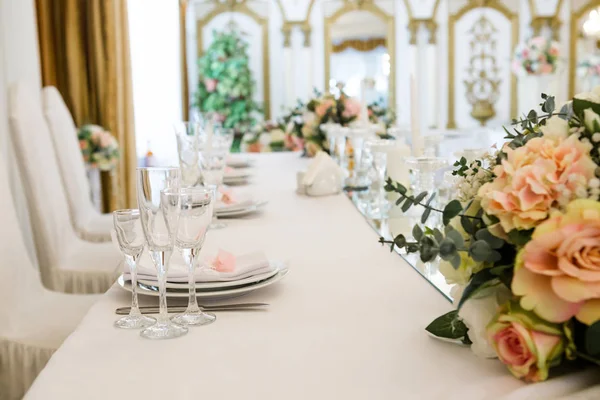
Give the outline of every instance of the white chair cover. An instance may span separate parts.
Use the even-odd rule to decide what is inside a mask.
[[[34,91],[25,84],[19,83],[12,87],[9,93],[9,116],[12,136],[20,169],[22,173],[30,211],[40,271],[44,285],[52,290],[70,293],[100,293],[105,291],[115,282],[122,257],[112,243],[94,243],[86,242],[77,237],[70,221],[67,200],[65,196],[49,130],[43,114],[41,105]]]
[[[54,87],[45,87],[42,93],[45,115],[53,141],[70,211],[72,223],[77,234],[84,240],[95,242],[106,242],[111,240],[110,232],[112,228],[112,218],[110,214],[100,214],[93,205],[90,196],[90,186],[86,174],[85,166],[79,146],[77,129],[68,108],[58,90]]]
[[[19,227],[7,177],[6,160],[0,160],[0,202],[0,253],[2,257],[0,261],[0,399],[16,400],[21,399],[38,374],[54,352],[74,329],[98,296],[67,295],[48,291],[42,285],[38,274],[29,260]]]

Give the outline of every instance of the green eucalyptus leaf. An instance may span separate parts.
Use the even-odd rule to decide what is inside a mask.
[[[518,246],[523,246],[531,240],[531,236],[533,232],[533,229],[529,230],[520,230],[514,229],[509,232],[508,233],[509,240],[514,244]]]
[[[481,229],[477,231],[475,235],[476,239],[485,241],[489,244],[492,249],[499,249],[504,246],[505,242],[505,241],[491,234],[491,232],[487,229]]]
[[[587,109],[592,109],[595,113],[600,115],[600,104],[595,103],[587,100],[577,99],[579,98],[574,98],[572,104],[573,110],[576,115],[583,115],[584,110]]]
[[[479,262],[485,262],[489,260],[492,256],[492,249],[490,245],[486,242],[482,240],[477,240],[471,245],[469,250],[469,254],[473,259],[474,261]]]
[[[456,244],[450,239],[446,238],[440,242],[439,247],[439,253],[441,257],[445,260],[450,259],[457,251],[457,249]]]
[[[414,198],[414,204],[418,204],[427,196],[428,192],[423,192],[419,194]]]
[[[449,261],[454,269],[457,270],[460,266],[462,262],[461,258],[459,253],[455,253],[448,261]]]
[[[443,211],[443,223],[444,225],[448,225],[450,221],[451,220],[455,217],[458,216],[463,209],[461,204],[460,201],[456,200],[452,200],[451,202],[446,205]]]
[[[471,219],[465,216],[461,216],[460,220],[462,228],[467,234],[472,235],[475,233],[475,228],[473,223]]]
[[[406,239],[404,235],[401,234],[397,236],[396,237],[394,240],[394,245],[395,243],[398,247],[402,247],[401,248],[406,246]]]
[[[450,339],[463,339],[466,335],[468,329],[458,316],[458,310],[454,310],[437,318],[428,325],[425,329],[430,333],[438,337]]]
[[[436,241],[439,243],[445,238],[438,228],[435,228],[433,231],[433,235]]]
[[[431,208],[426,208],[421,217],[421,223],[425,224],[430,215],[431,211]]]
[[[407,212],[413,204],[413,199],[409,197],[407,197],[406,200],[401,208],[403,212]]]
[[[423,237],[423,232],[419,225],[414,225],[413,229],[412,230],[412,235],[413,237],[416,241],[420,241]]]
[[[460,232],[457,231],[453,229],[449,231],[448,231],[446,235],[448,239],[452,240],[456,247],[460,249],[464,246],[464,239],[460,233]]]

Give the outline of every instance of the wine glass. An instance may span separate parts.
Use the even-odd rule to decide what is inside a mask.
[[[137,168],[137,190],[138,204],[141,216],[142,227],[150,255],[157,270],[157,275],[159,286],[159,306],[160,310],[156,324],[145,329],[141,332],[141,336],[151,339],[166,339],[181,336],[187,333],[187,328],[173,323],[168,319],[166,292],[166,278],[178,228],[180,209],[180,196],[172,193],[168,189],[179,190],[180,174],[179,168]]]
[[[174,125],[174,129],[176,136],[179,162],[181,171],[181,185],[187,187],[192,187],[201,184],[202,180],[202,176],[199,158],[199,141],[200,137],[203,133],[200,122],[181,122]]]
[[[115,232],[115,238],[119,247],[130,270],[132,289],[132,303],[129,315],[123,317],[113,323],[117,328],[131,329],[144,328],[156,324],[156,319],[142,315],[139,309],[137,291],[137,263],[143,251],[145,243],[140,220],[140,214],[138,209],[126,209],[124,210],[118,210],[113,212],[113,220]]]
[[[181,213],[175,243],[176,247],[180,250],[188,267],[189,287],[189,299],[186,311],[171,318],[174,323],[185,325],[205,325],[216,321],[216,316],[202,311],[197,304],[195,278],[194,272],[199,260],[198,256],[203,245],[206,233],[211,223],[212,218],[214,190],[208,187],[197,187],[195,188],[184,188],[179,190]]]

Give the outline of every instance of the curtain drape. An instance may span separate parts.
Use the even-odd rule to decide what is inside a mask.
[[[106,211],[119,207],[135,207],[135,170],[137,163],[133,121],[132,88],[127,8],[127,0],[36,0],[38,21],[38,28],[43,85],[56,86],[65,100],[78,126],[88,122],[101,125],[111,132],[120,143],[121,159],[115,174],[105,176],[103,180],[104,206]],[[111,178],[117,181],[116,185],[110,182]]]
[[[336,43],[333,44],[332,49],[333,53],[339,53],[344,51],[349,48],[359,51],[364,52],[368,52],[373,50],[380,46],[386,47],[386,38],[372,38],[364,40],[356,39],[350,39],[342,41],[336,44]]]

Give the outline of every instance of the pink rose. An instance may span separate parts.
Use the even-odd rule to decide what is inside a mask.
[[[204,80],[204,82],[207,92],[211,93],[215,91],[217,87],[218,83],[218,80],[208,78]]]
[[[335,101],[332,99],[327,98],[320,102],[315,108],[315,112],[318,118],[323,118],[330,108],[331,109],[334,105],[335,107]]]
[[[259,142],[255,142],[248,145],[247,150],[247,152],[256,153],[260,153],[261,151],[261,147]]]
[[[86,150],[88,147],[88,142],[85,140],[79,140],[80,149],[82,150]]]
[[[576,136],[572,135],[565,139],[560,137],[540,137],[529,140],[525,146],[515,149],[505,147],[506,158],[502,160],[501,164],[495,167],[494,172],[497,178],[481,187],[478,194],[481,198],[481,205],[485,212],[498,218],[505,233],[515,229],[527,230],[533,228],[549,217],[550,212],[576,198],[580,192],[586,190],[588,181],[593,178],[596,165],[590,157],[591,145],[580,142]]]
[[[575,316],[580,322],[590,325],[600,319],[600,203],[592,200],[579,199],[569,203],[565,214],[557,213],[536,228],[530,241],[518,255],[512,285],[514,295],[521,296],[521,306],[552,322],[564,322]]]
[[[543,64],[541,67],[540,73],[543,74],[549,74],[553,73],[554,69],[552,65],[545,63],[547,64]]]
[[[346,118],[350,118],[358,116],[360,114],[362,105],[361,104],[361,103],[354,99],[350,98],[344,102],[344,109],[342,115]]]
[[[518,304],[511,302],[502,307],[487,327],[488,338],[499,358],[508,368],[513,375],[528,382],[539,382],[547,379],[550,366],[559,361],[564,351],[564,335],[559,326],[542,320],[520,308]]]
[[[97,144],[101,141],[101,137],[103,133],[103,131],[101,130],[95,130],[91,133],[90,138],[90,139],[93,143]]]
[[[289,150],[293,151],[297,151],[303,149],[304,145],[303,140],[295,135],[291,134],[286,134],[284,140],[284,146]]]
[[[100,137],[100,145],[101,147],[106,148],[112,145],[114,140],[112,136],[109,132],[103,132]]]

